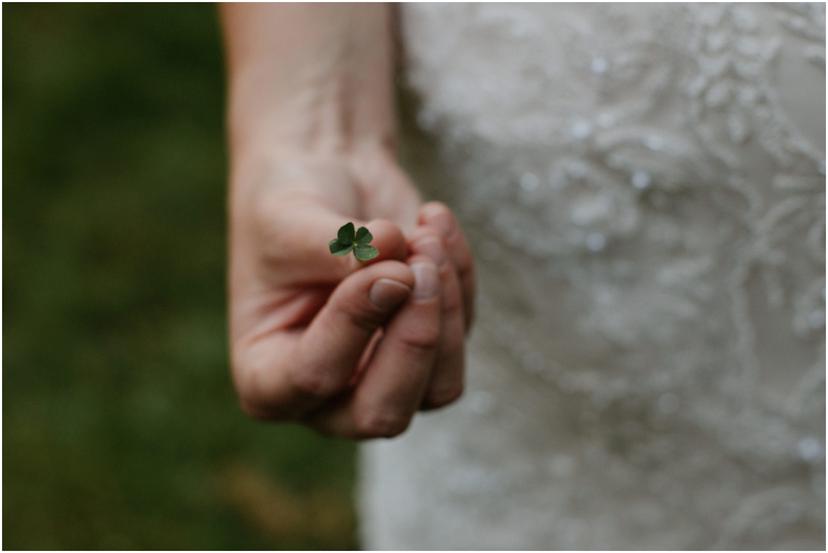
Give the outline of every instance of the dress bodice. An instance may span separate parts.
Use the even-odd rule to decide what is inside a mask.
[[[443,199],[458,211],[475,250],[480,276],[479,314],[471,344],[468,393],[456,407],[420,418],[403,438],[364,448],[363,509],[368,546],[445,547],[643,548],[822,547],[824,538],[825,108],[825,5],[613,4],[410,5],[401,11],[408,81],[419,96],[418,123],[438,153],[411,137],[407,149],[410,169],[427,195]],[[421,503],[393,508],[393,501]]]

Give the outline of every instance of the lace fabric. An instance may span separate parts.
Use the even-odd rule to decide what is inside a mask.
[[[479,315],[471,342],[467,394],[455,408],[419,417],[403,438],[363,447],[360,497],[365,545],[371,548],[820,548],[824,546],[825,294],[825,5],[613,4],[410,5],[401,13],[409,82],[422,99],[417,121],[439,148],[440,156],[420,156],[410,168],[428,195],[446,200],[459,212],[475,249],[480,277]]]

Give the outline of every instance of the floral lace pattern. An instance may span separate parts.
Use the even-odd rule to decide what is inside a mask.
[[[403,438],[364,447],[361,498],[366,545],[373,548],[489,547],[534,548],[819,548],[824,545],[825,106],[825,5],[589,5],[405,5],[402,16],[409,80],[422,99],[418,121],[440,145],[441,157],[411,170],[426,190],[457,208],[475,246],[481,283],[478,321],[472,341],[467,395],[455,408],[421,417]]]

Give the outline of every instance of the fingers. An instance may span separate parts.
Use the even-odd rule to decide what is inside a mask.
[[[466,331],[470,328],[474,318],[475,278],[475,272],[472,253],[466,238],[451,210],[443,204],[438,202],[428,202],[421,207],[418,219],[420,223],[436,230],[442,237],[448,254],[458,273],[463,300],[464,319]]]
[[[422,404],[422,409],[433,409],[447,405],[459,398],[463,390],[465,353],[465,329],[462,294],[457,274],[443,247],[441,238],[434,229],[426,226],[420,226],[411,234],[410,241],[413,253],[427,255],[438,265],[441,284],[442,331],[438,354]]]
[[[364,265],[391,259],[403,261],[408,253],[405,239],[399,227],[390,221],[379,219],[366,222],[336,212],[315,198],[295,194],[287,197],[280,196],[259,208],[258,225],[260,243],[265,245],[266,271],[271,278],[279,279],[274,285],[283,286],[298,282],[306,283],[337,283],[348,275]],[[335,256],[329,252],[329,242],[337,236],[338,229],[349,221],[354,223],[355,227],[366,226],[373,236],[371,244],[380,251],[378,257],[367,263],[360,262],[353,255]]]
[[[406,429],[414,413],[418,410],[430,378],[431,370],[437,355],[441,331],[441,301],[440,278],[436,265],[426,256],[414,256],[409,261],[416,280],[413,292],[407,303],[395,314],[353,394],[337,405],[317,413],[310,423],[323,432],[360,439],[395,436]]]
[[[465,338],[466,332],[459,280],[452,267],[448,266],[441,271],[442,299],[442,330],[440,349],[422,405],[423,409],[432,409],[446,406],[457,400],[463,394],[465,365]]]
[[[339,285],[301,337],[296,353],[297,359],[294,382],[303,383],[299,388],[306,388],[317,395],[325,396],[340,390],[347,383],[376,330],[380,328],[400,305],[407,300],[414,286],[414,275],[411,268],[400,262],[385,261],[353,273]]]
[[[355,382],[358,367],[364,363],[384,327],[411,294],[415,283],[413,269],[402,262],[384,261],[357,271],[344,279],[306,329],[302,332],[286,330],[249,343],[245,347],[234,348],[234,377],[244,410],[253,417],[263,419],[299,419],[320,405],[349,390]]]

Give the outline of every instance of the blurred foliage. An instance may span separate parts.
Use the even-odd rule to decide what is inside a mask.
[[[354,449],[347,443],[323,439],[299,427],[265,425],[247,420],[238,410],[228,375],[225,309],[225,159],[223,128],[224,87],[220,34],[214,5],[54,5],[3,5],[4,183],[3,547],[12,549],[187,548],[350,548],[355,546],[351,487]]]

